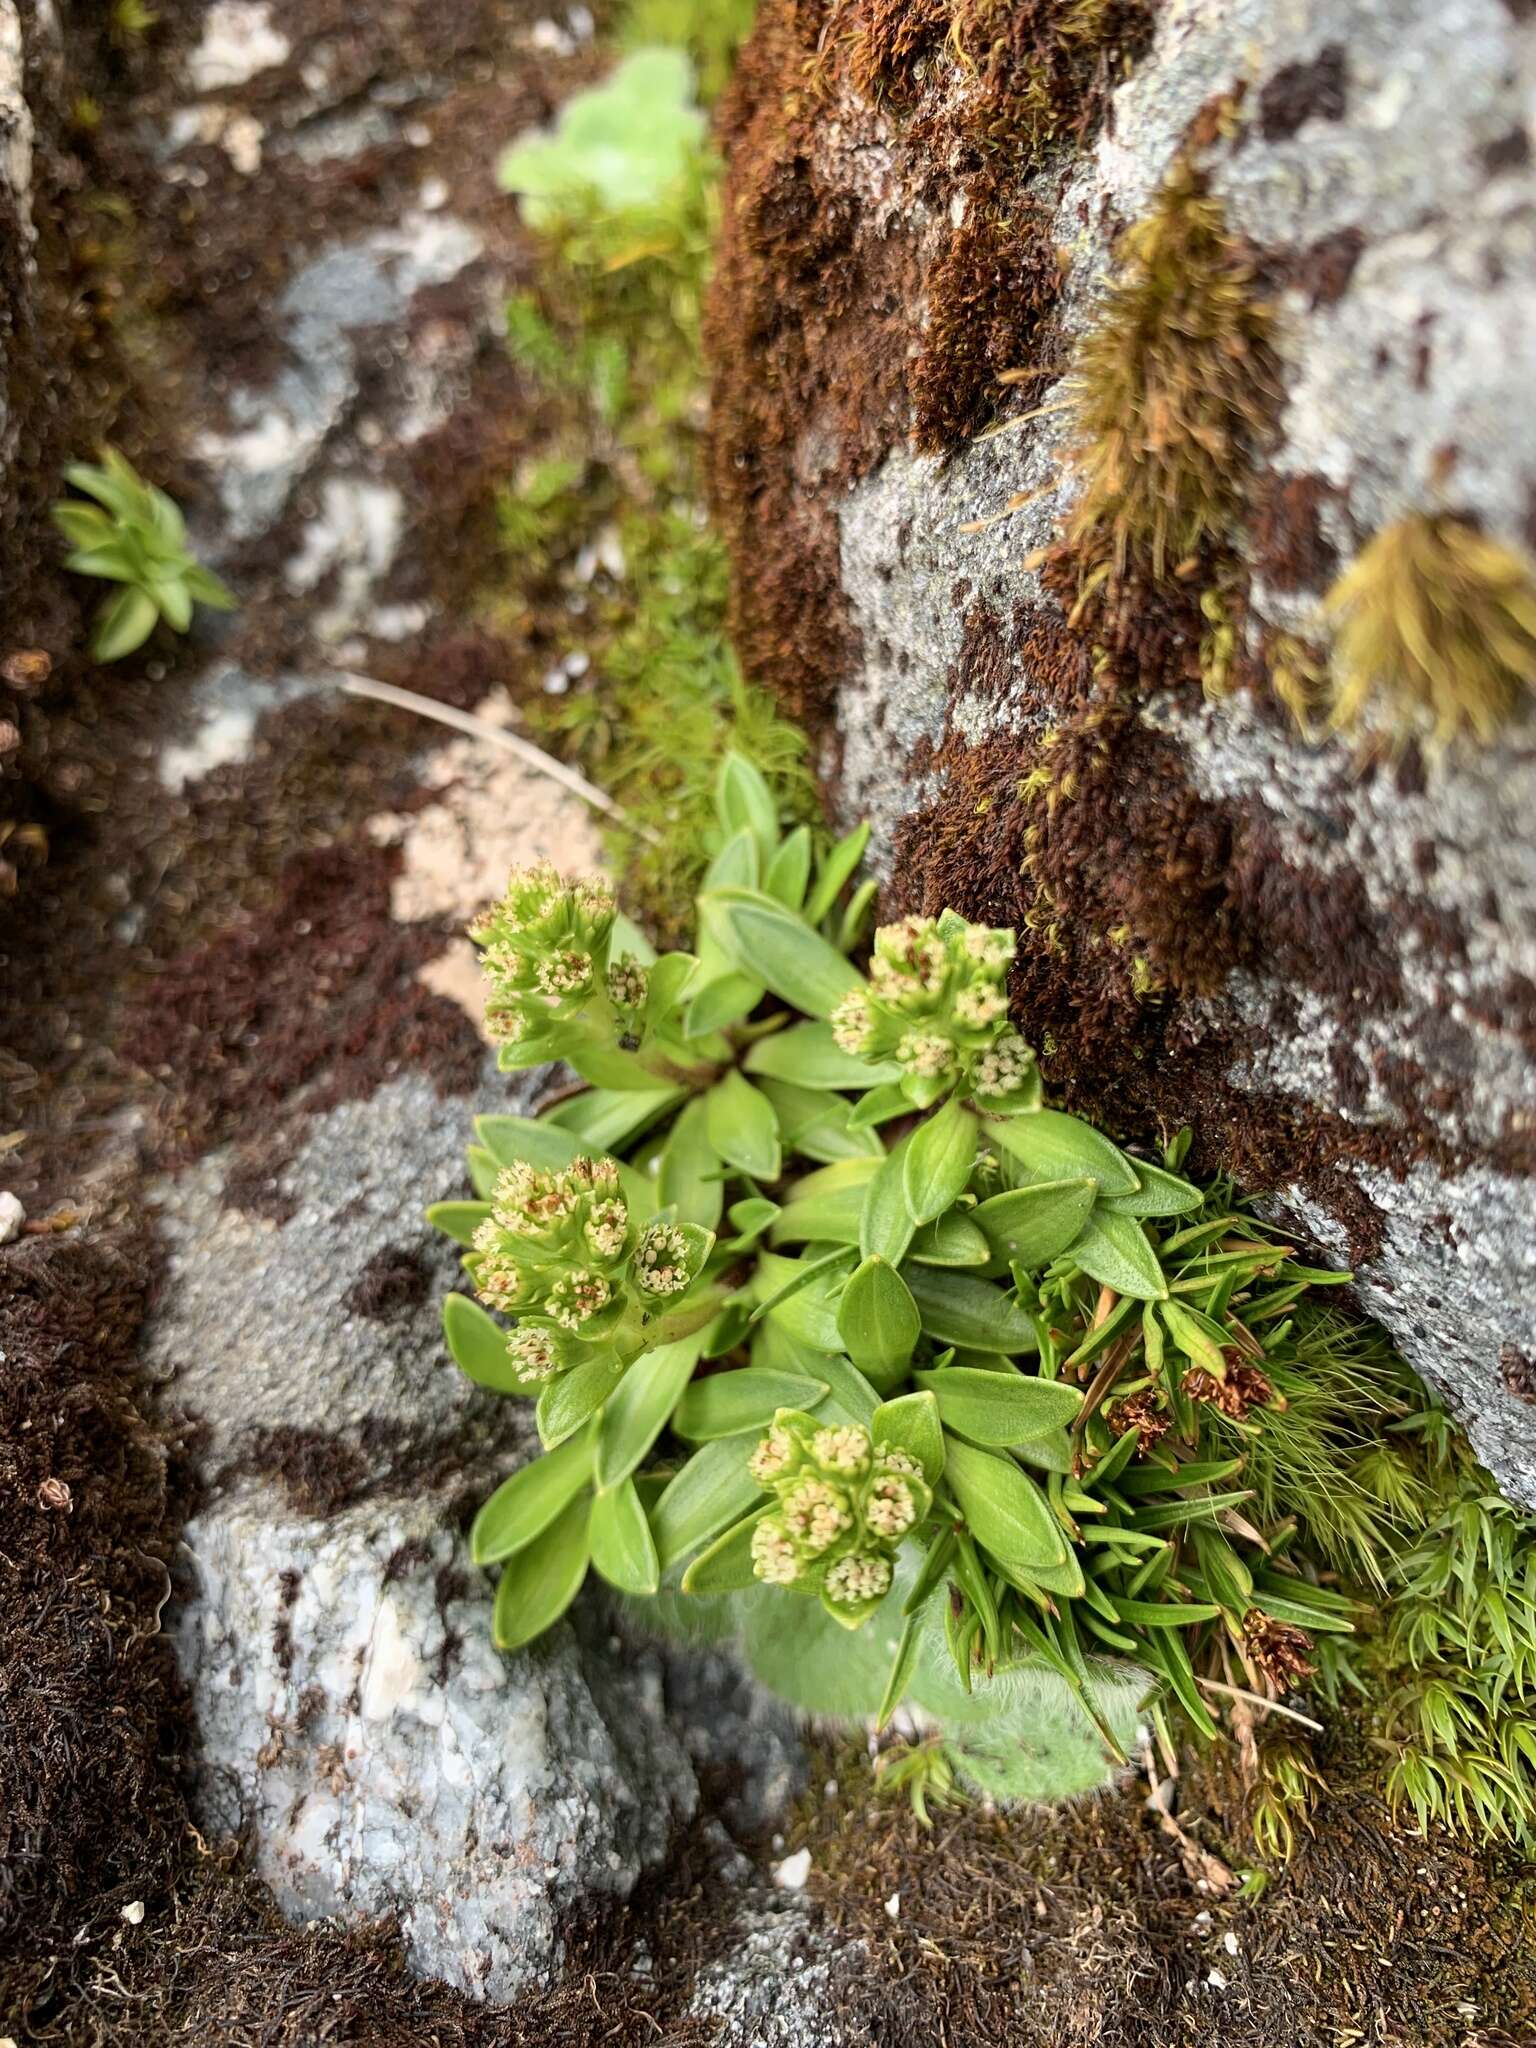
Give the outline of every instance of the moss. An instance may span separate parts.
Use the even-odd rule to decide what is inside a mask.
[[[1382,729],[1396,741],[1426,731],[1437,745],[1465,736],[1490,741],[1536,683],[1536,570],[1527,556],[1455,518],[1417,514],[1397,521],[1376,535],[1332,587],[1326,605],[1337,625],[1331,673],[1330,723],[1338,730]]]
[[[1226,229],[1222,208],[1187,161],[1179,161],[1147,218],[1126,231],[1117,250],[1117,267],[1097,317],[1078,347],[1069,382],[1076,436],[1069,456],[1083,483],[1069,533],[1088,561],[1108,562],[1120,576],[1134,557],[1158,579],[1207,544],[1229,538],[1243,507],[1244,483],[1256,451],[1270,430],[1280,394],[1271,342],[1272,312],[1258,297],[1253,259]]]
[[[1148,0],[956,0],[948,40],[959,60],[976,74],[980,94],[973,121],[979,134],[1015,161],[1034,164],[1053,146],[1079,144],[1101,119],[1104,103],[1150,32],[1153,10]]]

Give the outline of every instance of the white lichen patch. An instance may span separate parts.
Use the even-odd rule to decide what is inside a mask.
[[[270,0],[216,0],[205,15],[202,39],[188,58],[188,78],[194,92],[225,91],[243,85],[262,72],[285,62],[291,53],[290,40],[273,24]]]

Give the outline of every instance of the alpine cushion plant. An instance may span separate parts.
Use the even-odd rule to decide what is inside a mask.
[[[1232,1697],[1276,1698],[1308,1676],[1319,1636],[1350,1633],[1360,1609],[1324,1556],[1308,1556],[1289,1496],[1334,1462],[1343,1503],[1360,1375],[1328,1394],[1308,1378],[1333,1320],[1315,1295],[1348,1276],[1309,1268],[1218,1188],[1208,1195],[1177,1173],[1187,1133],[1158,1161],[1132,1156],[1080,1119],[1045,1105],[1035,1058],[1008,1022],[1006,983],[1015,937],[947,913],[876,932],[867,976],[849,958],[864,940],[874,885],[855,881],[868,828],[819,850],[804,825],[785,835],[757,770],[731,755],[718,780],[719,844],[698,897],[695,948],[656,956],[599,879],[567,882],[546,866],[514,874],[502,903],[476,925],[504,1069],[564,1059],[580,1079],[537,1118],[483,1116],[468,1160],[475,1197],[428,1211],[463,1247],[471,1287],[444,1304],[449,1350],[480,1385],[533,1399],[542,1452],[491,1495],[471,1532],[476,1559],[501,1566],[493,1628],[503,1648],[527,1644],[564,1612],[590,1570],[651,1606],[660,1626],[737,1637],[758,1673],[806,1708],[887,1716],[904,1700],[946,1719],[1016,1727],[1018,1757],[1067,1710],[1079,1747],[1046,1789],[1089,1782],[1127,1748],[1142,1703],[1171,1744],[1170,1716],[1209,1739]],[[992,1791],[1019,1789],[994,1740],[970,1775]],[[1312,1388],[1302,1426],[1286,1430],[1287,1385]]]
[[[233,609],[235,598],[215,574],[196,561],[187,548],[185,522],[179,508],[165,492],[147,482],[117,450],[104,449],[100,465],[73,464],[65,472],[68,481],[95,504],[65,499],[53,508],[53,520],[73,548],[64,565],[73,571],[124,586],[100,605],[93,626],[91,653],[101,663],[122,659],[142,646],[161,619],[181,634],[190,628],[195,602],[220,610]]]

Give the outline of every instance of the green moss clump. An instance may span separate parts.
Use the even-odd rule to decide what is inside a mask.
[[[1399,738],[1426,727],[1435,743],[1444,745],[1465,734],[1489,742],[1536,681],[1536,571],[1528,557],[1452,517],[1414,514],[1380,531],[1333,586],[1325,605],[1337,623],[1331,674],[1330,724],[1345,731],[1378,722]]]
[[[818,816],[803,737],[740,672],[724,632],[730,573],[725,547],[704,519],[700,467],[705,381],[699,342],[701,306],[717,221],[717,166],[697,121],[679,117],[667,128],[654,179],[622,201],[563,173],[552,155],[562,136],[615,115],[573,102],[553,140],[519,144],[502,162],[510,189],[538,186],[536,218],[542,256],[535,283],[507,306],[508,347],[537,390],[545,427],[536,450],[498,495],[509,585],[491,600],[492,623],[532,616],[556,635],[558,653],[586,657],[579,679],[563,694],[538,696],[523,707],[534,735],[579,755],[584,770],[622,805],[624,820],[610,831],[610,854],[632,902],[660,936],[670,936],[715,845],[714,777],[724,753],[734,747],[763,771],[786,818]],[[739,30],[740,9],[725,5],[707,17],[696,7],[679,12],[676,25],[723,53]],[[648,5],[640,19],[655,24],[664,14]]]
[[[1270,428],[1279,396],[1270,336],[1272,311],[1257,297],[1252,259],[1226,229],[1221,206],[1188,163],[1179,163],[1147,217],[1127,231],[1118,247],[1118,266],[1097,318],[1080,343],[1069,382],[1077,432],[1070,457],[1083,483],[1069,536],[1090,562],[1107,560],[1119,576],[1133,560],[1156,577],[1231,531],[1242,509],[1244,483],[1255,450]]]

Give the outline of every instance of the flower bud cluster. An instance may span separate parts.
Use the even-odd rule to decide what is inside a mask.
[[[549,1056],[549,1026],[572,1016],[597,995],[607,996],[610,977],[608,958],[616,907],[610,885],[599,875],[566,882],[548,861],[512,871],[503,900],[471,926],[470,936],[480,948],[491,989],[485,1014],[492,1037],[505,1046],[526,1051],[529,1062]],[[626,989],[638,987],[643,1000],[643,972],[633,968]]]
[[[932,1502],[918,1460],[900,1449],[874,1446],[867,1431],[858,1426],[826,1424],[794,1411],[781,1411],[748,1460],[751,1476],[777,1499],[777,1508],[756,1524],[751,1543],[753,1569],[759,1580],[819,1593],[825,1605],[851,1624],[861,1621],[891,1586],[895,1554],[904,1539],[923,1524]]]
[[[903,1070],[902,1087],[915,1106],[927,1107],[956,1088],[1016,1108],[1038,1099],[1040,1085],[1033,1052],[1009,1025],[1006,979],[1016,948],[1012,930],[972,925],[950,911],[938,920],[910,917],[876,932],[867,985],[844,996],[832,1016],[833,1033],[841,1049],[877,1061],[895,1060]]]
[[[504,1169],[495,1186],[490,1214],[476,1229],[469,1264],[479,1298],[489,1306],[518,1316],[519,1325],[509,1340],[509,1355],[525,1378],[550,1378],[580,1360],[574,1339],[586,1343],[607,1337],[634,1303],[649,1309],[686,1290],[702,1265],[708,1236],[662,1220],[638,1229],[622,1190],[617,1166],[611,1160],[579,1157],[561,1170],[545,1171],[523,1163]]]

